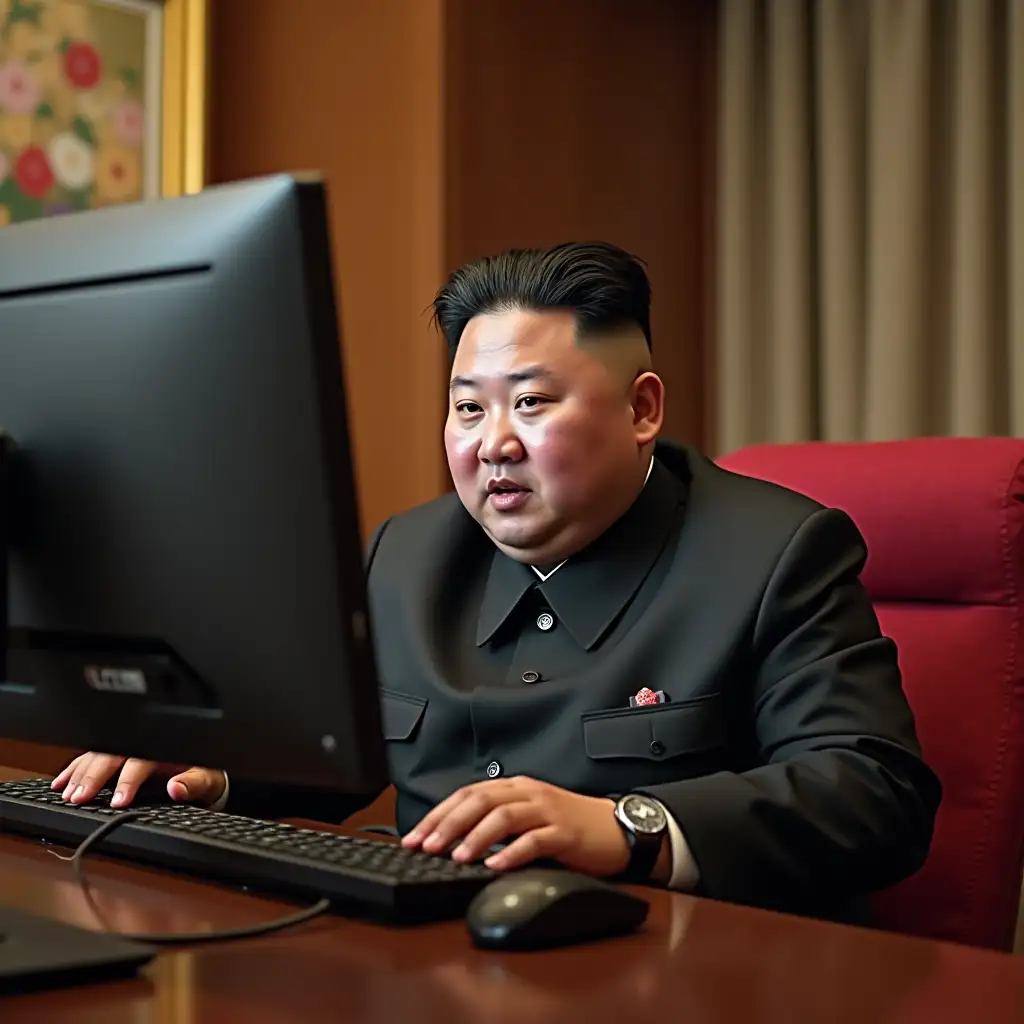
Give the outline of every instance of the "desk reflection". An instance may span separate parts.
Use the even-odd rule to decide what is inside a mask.
[[[558,952],[508,954],[501,957],[470,959],[459,957],[430,969],[430,979],[458,1005],[459,1016],[485,1024],[526,1021],[536,1024],[560,1023],[574,1015],[587,1019],[600,1019],[609,1003],[632,1006],[641,1016],[658,1013],[659,979],[667,962],[683,943],[695,903],[687,897],[676,897],[670,902],[668,930],[655,932],[649,942],[620,941],[614,957],[603,957],[599,972],[586,954],[600,944],[587,944]],[[553,967],[550,957],[561,956],[565,962]]]
[[[391,928],[329,915],[285,933],[230,943],[214,943],[163,953],[140,980],[2,1001],[2,1024],[211,1024],[336,1021],[382,1024],[575,1024],[618,1024],[632,1016],[678,1019],[693,1024],[934,1024],[975,1019],[990,1024],[1024,1020],[1024,959],[824,924],[653,890],[649,921],[636,934],[552,951],[504,954],[476,949],[462,921],[423,927]],[[106,926],[124,932],[199,932],[258,924],[287,912],[280,902],[96,857],[88,866],[94,901]],[[91,902],[78,887],[69,867],[36,842],[0,837],[0,901],[93,929],[100,928]]]

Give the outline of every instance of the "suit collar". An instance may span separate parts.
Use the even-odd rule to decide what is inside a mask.
[[[488,642],[513,612],[525,594],[539,582],[531,567],[517,562],[495,549],[492,555],[492,561],[478,618],[476,641],[478,647]]]
[[[686,480],[656,461],[646,484],[630,509],[589,547],[575,555],[542,582],[531,567],[514,561],[495,549],[479,616],[476,638],[477,647],[488,642],[514,611],[525,594],[534,587],[540,590],[559,622],[566,627],[581,646],[588,650],[595,646],[621,613],[646,578],[662,550],[687,494]]]

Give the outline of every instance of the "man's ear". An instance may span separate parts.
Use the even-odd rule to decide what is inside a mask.
[[[631,388],[631,407],[633,411],[633,426],[638,446],[642,447],[654,441],[662,429],[664,418],[664,385],[660,377],[652,371],[647,371],[640,374],[634,381]]]

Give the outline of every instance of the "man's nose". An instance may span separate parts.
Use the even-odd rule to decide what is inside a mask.
[[[487,464],[502,464],[521,461],[524,453],[522,445],[511,425],[504,417],[493,422],[486,431],[482,440],[479,453],[480,460]]]

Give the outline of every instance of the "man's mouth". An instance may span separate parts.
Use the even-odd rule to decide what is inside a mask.
[[[487,501],[495,510],[504,512],[513,511],[522,507],[529,498],[530,490],[515,483],[505,481],[498,483],[492,483],[488,485]]]
[[[529,489],[512,480],[504,478],[498,478],[487,481],[486,489],[488,494],[503,493],[514,493],[527,491]]]

